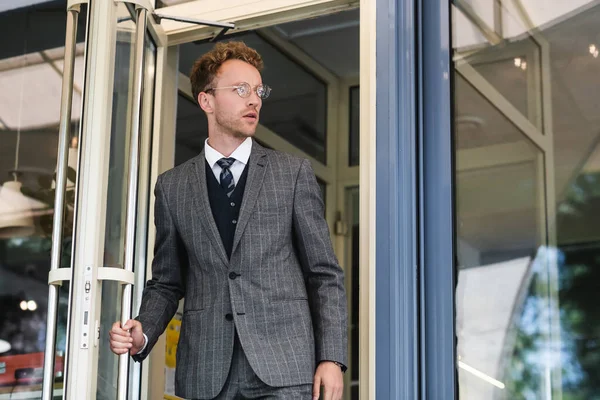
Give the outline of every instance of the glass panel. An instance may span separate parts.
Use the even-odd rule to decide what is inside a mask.
[[[150,181],[152,166],[152,159],[151,154],[152,148],[154,117],[156,56],[157,52],[157,47],[147,32],[145,43],[145,65],[141,123],[140,128],[142,132],[140,147],[139,191],[138,200],[136,232],[136,246],[134,266],[135,282],[133,289],[132,318],[137,314],[134,310],[139,310],[143,291],[147,280],[146,269],[148,262],[147,254],[148,244],[153,247],[154,243],[148,243],[148,226],[153,223],[154,210],[150,210],[150,200],[153,196],[154,188]],[[141,398],[140,391],[142,390],[141,381],[142,363],[132,363],[130,367],[129,390],[129,398],[134,399]],[[107,334],[106,330],[103,334]]]
[[[339,78],[351,80],[359,80],[359,67],[360,53],[359,38],[360,8],[350,10],[277,25],[273,28],[285,39],[305,52],[318,63],[326,68]]]
[[[56,168],[66,21],[66,8],[64,4],[57,13],[56,3],[39,5],[0,13],[0,35],[11,40],[5,40],[0,48],[0,185],[0,313],[0,399],[17,392],[20,399],[40,398],[44,356],[48,292],[54,196],[54,173]],[[66,220],[63,233],[63,258],[61,267],[70,267],[70,261],[75,179],[77,166],[77,144],[83,75],[83,55],[87,8],[83,5],[78,20],[71,133],[73,137],[69,151],[69,164]],[[55,370],[55,398],[62,398],[62,387],[67,331],[69,283],[65,283],[59,290]]]
[[[205,141],[208,136],[208,124],[206,116],[197,103],[182,93],[179,93],[177,107],[176,136],[175,165],[178,165],[197,155],[203,150]]]
[[[350,230],[348,234],[349,252],[346,254],[350,261],[346,264],[350,267],[350,272],[346,274],[346,284],[349,303],[349,336],[350,350],[348,371],[350,382],[350,387],[345,389],[345,393],[349,393],[349,400],[358,400],[360,388],[359,381],[359,300],[360,296],[359,273],[359,253],[360,249],[359,236],[359,214],[360,210],[359,197],[359,187],[346,188],[346,198]]]
[[[360,91],[359,86],[350,87],[349,104],[349,166],[359,166],[360,146]]]
[[[464,150],[482,148],[489,146],[522,142],[524,138],[523,134],[511,124],[510,120],[505,117],[495,108],[469,83],[459,74],[455,74],[454,96],[455,100],[455,140],[457,149]]]
[[[249,32],[236,36],[234,40],[242,41],[259,52],[263,58],[265,67],[262,73],[263,81],[273,88],[271,95],[262,105],[260,120],[261,124],[319,161],[326,164],[327,88],[326,84],[321,81],[256,33]],[[196,59],[213,47],[213,43],[196,44],[190,43],[180,46],[180,71],[188,76]]]
[[[131,20],[121,20],[117,26],[117,36],[115,61],[110,153],[105,236],[104,267],[123,268],[126,208],[127,183],[130,125],[128,118],[131,99],[131,81],[133,73],[133,60],[135,49],[135,23]],[[122,297],[121,285],[114,281],[104,281],[102,287],[101,337],[99,344],[97,393],[97,399],[113,399],[117,397],[118,358],[109,350],[108,332],[114,321],[120,320],[120,312]],[[129,14],[121,2],[118,6],[123,17]]]
[[[596,399],[600,390],[600,314],[596,311],[599,300],[600,216],[600,105],[594,83],[600,72],[600,5],[583,0],[543,7],[533,0],[502,3],[502,43],[478,47],[461,46],[469,40],[458,37],[458,18],[453,21],[456,76],[454,95],[455,110],[456,204],[458,283],[456,297],[460,399]],[[526,136],[541,138],[542,133],[548,136],[549,142],[540,141],[540,148],[533,146]],[[505,99],[514,105],[518,114],[501,105]],[[533,124],[525,127],[519,114],[526,116]]]
[[[503,391],[491,382],[506,385],[504,355],[515,352],[514,338],[519,330],[514,323],[516,310],[522,310],[524,293],[531,287],[536,250],[543,242],[544,221],[540,219],[543,203],[541,173],[543,154],[524,137],[522,133],[465,81],[457,77],[456,90],[457,108],[483,121],[476,131],[473,124],[457,119],[456,128],[457,144],[456,161],[458,170],[456,178],[458,283],[456,294],[459,372],[461,399],[503,398]],[[536,315],[541,311],[534,305],[529,314]],[[475,370],[484,375],[473,374]]]
[[[488,82],[522,114],[530,119],[531,123],[536,123],[538,115],[533,108],[530,113],[528,101],[536,102],[534,93],[528,94],[528,79],[534,79],[530,76],[531,68],[536,67],[532,58],[520,53],[518,56],[491,61],[472,62],[473,68]],[[543,129],[539,125],[538,129]]]
[[[537,43],[530,37],[521,37],[517,40],[509,38],[503,45],[503,52],[498,52],[497,46],[490,46],[486,39],[482,36],[486,29],[491,29],[491,27],[477,25],[476,21],[464,21],[464,15],[457,8],[453,8],[453,16],[454,26],[458,27],[461,22],[465,23],[454,36],[454,49],[457,65],[466,64],[473,68],[473,73],[481,76],[502,96],[508,101],[524,116],[541,131],[543,131],[540,91],[541,77],[540,51]],[[477,40],[478,34],[483,38]],[[501,35],[496,37],[501,39]]]
[[[131,131],[131,115],[133,104],[134,55],[136,46],[135,31],[136,27],[134,21],[127,18],[130,14],[123,3],[119,3],[115,60],[110,153],[104,255],[104,267],[124,268],[124,243],[126,234],[127,186]],[[104,281],[102,285],[101,320],[98,366],[97,399],[113,399],[117,397],[118,358],[110,350],[108,333],[113,323],[121,319],[122,285],[114,281]],[[147,34],[144,46],[146,50],[146,73],[154,73],[154,58],[155,46]],[[140,248],[136,251],[137,259],[144,259],[146,242],[140,238],[147,236],[143,227],[136,234]],[[147,201],[145,193],[140,192],[138,197],[141,211],[146,208],[141,205]],[[140,186],[147,178],[149,170],[140,169]],[[140,143],[140,160],[150,156],[142,151],[150,148]],[[152,105],[142,104],[142,107],[152,107]],[[141,271],[142,275],[145,269],[142,263]],[[148,216],[137,216],[142,219]],[[146,76],[145,83],[149,82]]]

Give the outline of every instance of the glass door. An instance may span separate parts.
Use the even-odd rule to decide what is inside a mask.
[[[66,352],[68,340],[68,325],[70,262],[79,130],[87,17],[87,5],[73,4],[67,9],[66,1],[20,8],[4,4],[0,7],[0,30],[3,36],[11,39],[11,44],[5,43],[0,51],[0,199],[0,360],[0,398],[40,399],[44,390],[46,398],[63,398],[66,367]],[[52,268],[50,279],[56,283],[48,290],[49,272]],[[53,225],[55,216],[62,224]],[[69,84],[60,87],[64,77]]]
[[[59,66],[65,65],[62,80],[62,97],[55,178],[51,185],[55,210],[48,220],[52,234],[48,303],[44,368],[30,370],[22,379],[37,379],[42,386],[41,395],[43,399],[58,397],[70,399],[94,398],[105,399],[140,398],[140,367],[132,366],[127,356],[118,357],[110,352],[106,335],[114,321],[130,319],[134,297],[134,282],[144,282],[149,191],[151,126],[154,104],[154,85],[157,47],[155,41],[157,34],[150,16],[150,2],[75,1],[68,4],[64,61]],[[82,46],[81,59],[77,64],[76,25],[80,5],[72,3],[86,3],[88,27],[86,46]],[[81,123],[73,130],[71,114],[81,115]],[[86,77],[78,81],[73,77],[78,65]],[[33,301],[23,299],[24,311],[35,306]],[[62,379],[60,385],[55,385],[54,375]]]

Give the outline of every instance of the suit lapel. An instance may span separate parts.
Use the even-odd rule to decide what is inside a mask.
[[[240,240],[254,208],[263,183],[265,173],[267,164],[267,153],[264,148],[253,140],[251,154],[248,163],[248,175],[237,225],[234,237],[232,249],[232,254],[234,253]]]
[[[195,179],[192,179],[192,191],[196,200],[199,210],[199,216],[204,228],[222,260],[229,267],[229,261],[222,241],[215,222],[212,212],[209,199],[206,178],[206,163],[203,149],[200,154],[196,156],[193,162],[194,165]]]

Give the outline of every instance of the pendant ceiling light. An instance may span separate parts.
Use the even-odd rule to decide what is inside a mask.
[[[34,217],[34,212],[49,207],[41,202],[26,196],[21,191],[22,183],[18,181],[19,153],[20,146],[23,104],[23,97],[26,71],[25,73],[24,68],[27,64],[25,56],[23,63],[23,68],[21,68],[21,83],[19,113],[15,151],[15,160],[14,169],[12,172],[13,180],[5,182],[0,188],[0,238],[9,238],[29,236],[35,232]]]
[[[11,350],[11,347],[10,343],[4,340],[0,339],[0,354],[5,353]]]

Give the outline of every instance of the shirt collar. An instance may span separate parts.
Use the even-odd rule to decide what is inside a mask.
[[[245,165],[247,164],[249,159],[252,147],[252,140],[249,136],[246,140],[243,141],[229,157],[235,158],[238,161]],[[205,152],[205,158],[211,168],[213,168],[217,161],[226,157],[218,151],[211,147],[208,143],[208,139],[206,139],[204,148]]]

